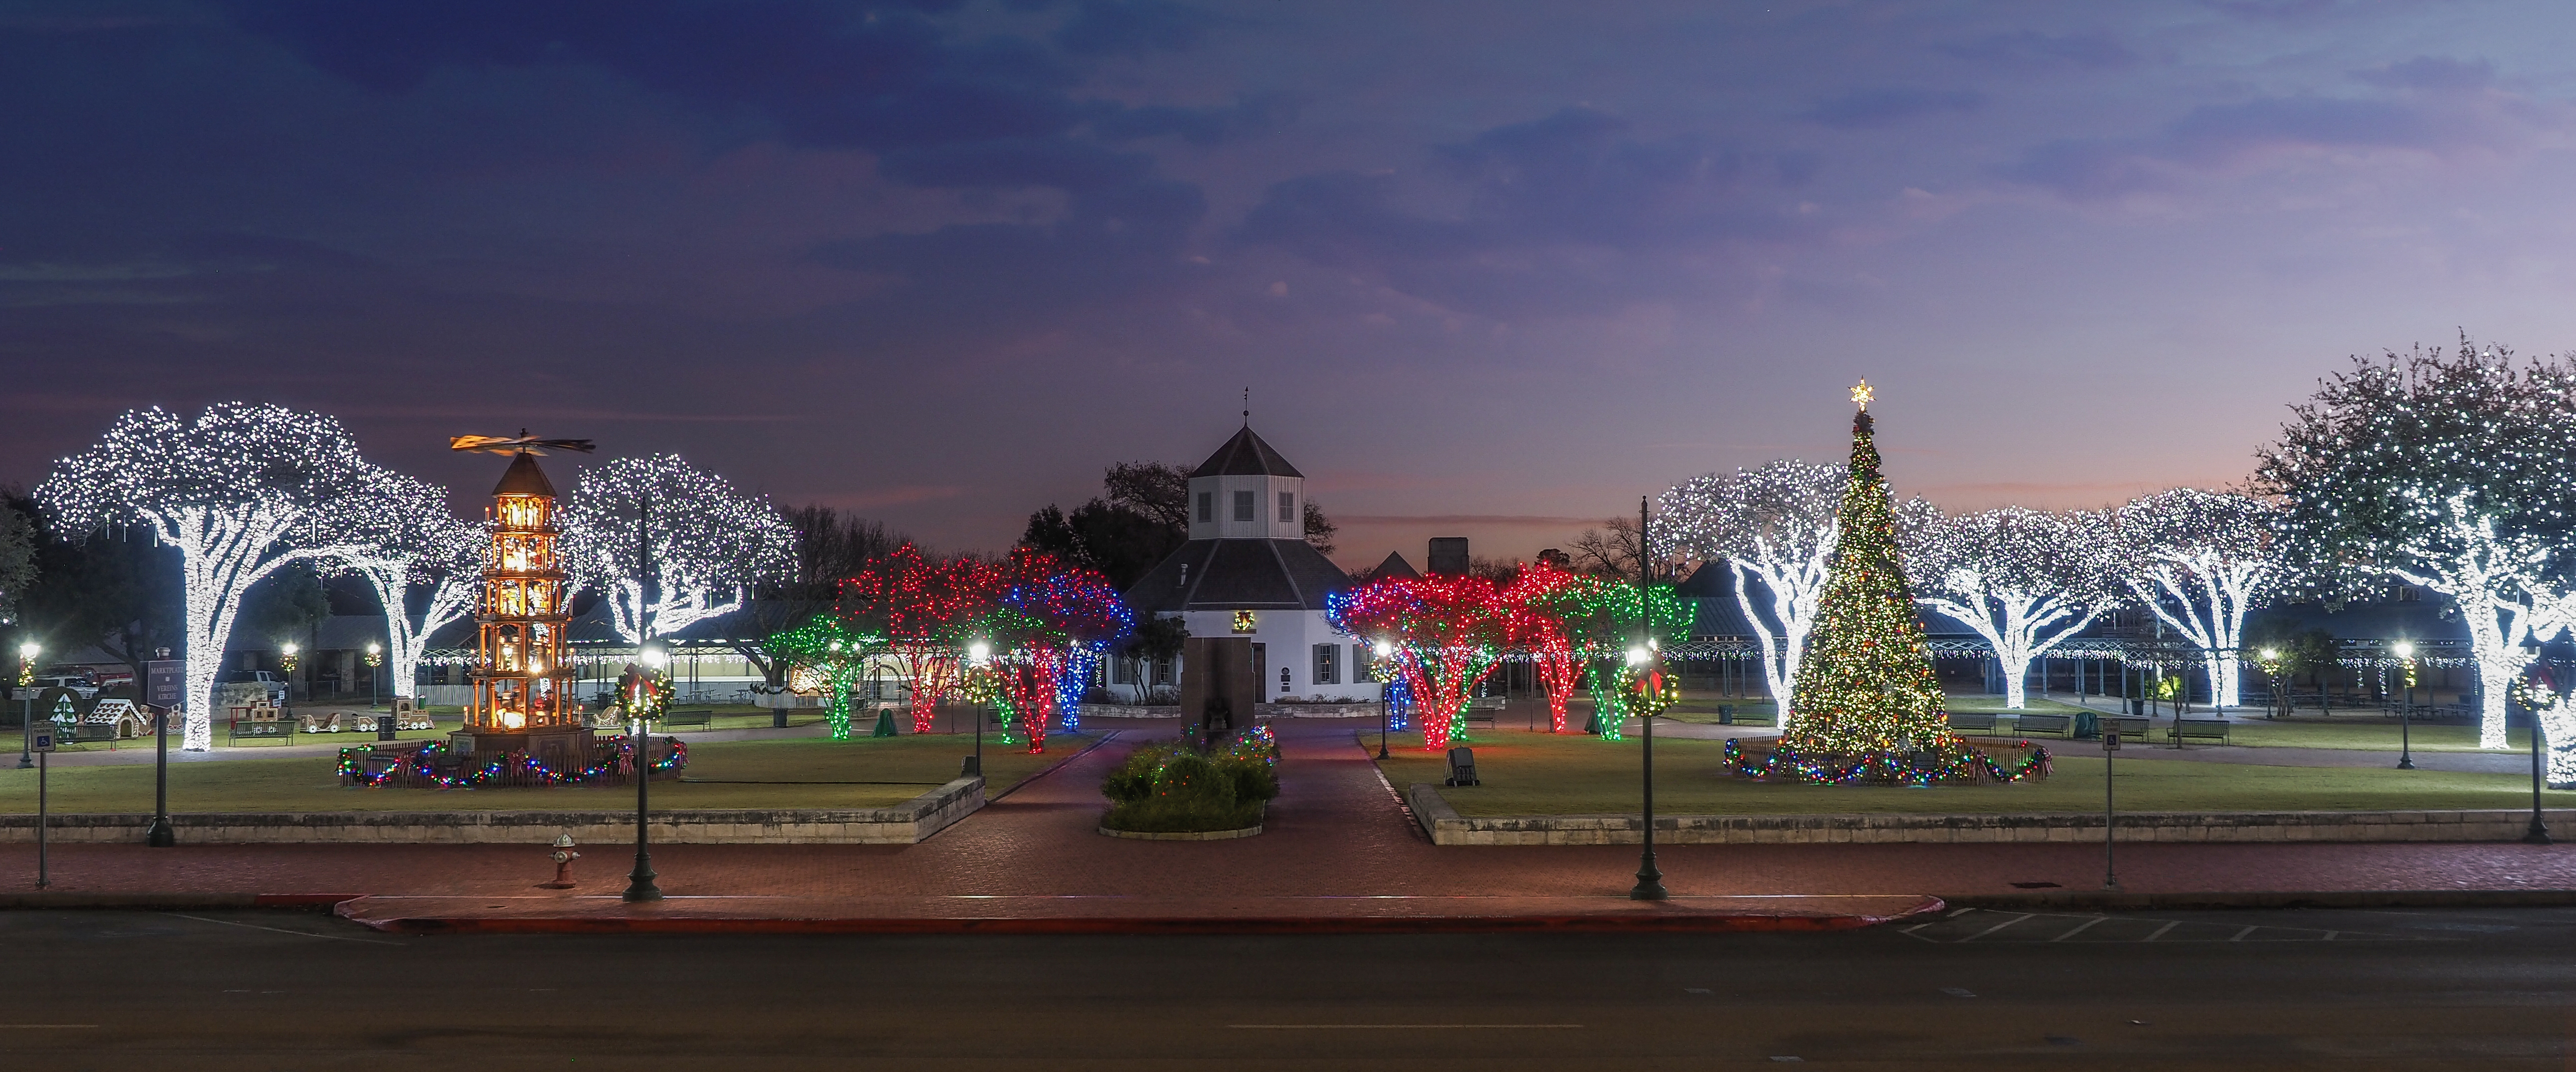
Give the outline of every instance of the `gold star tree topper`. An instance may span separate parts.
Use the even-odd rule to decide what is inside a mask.
[[[1850,391],[1850,399],[1864,412],[1874,397],[1874,391],[1864,378]]]

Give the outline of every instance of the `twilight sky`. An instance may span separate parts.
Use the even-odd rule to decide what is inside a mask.
[[[1853,378],[1874,382],[1892,483],[1947,507],[2099,505],[2162,486],[2237,482],[2290,403],[2351,354],[2471,334],[2536,352],[2576,348],[2576,13],[2560,2],[1855,3],[1242,0],[186,2],[0,0],[0,482],[33,483],[127,406],[257,398],[339,413],[373,459],[480,494],[498,466],[443,450],[450,433],[592,436],[612,455],[674,450],[788,504],[821,501],[866,512],[947,550],[1006,547],[1035,506],[1082,501],[1115,460],[1198,461],[1232,431],[1248,383],[1259,431],[1308,474],[1353,566],[1454,533],[1494,557],[1524,556],[1687,476],[1787,456],[1840,460]]]

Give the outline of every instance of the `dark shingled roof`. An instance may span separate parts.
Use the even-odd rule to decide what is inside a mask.
[[[1392,552],[1369,575],[1372,580],[1388,578],[1419,578],[1420,574],[1397,552]]]
[[[553,498],[557,493],[540,467],[533,452],[521,451],[515,455],[512,462],[493,492],[494,496],[511,495],[535,495]]]
[[[1191,610],[1323,610],[1326,595],[1351,589],[1350,577],[1304,540],[1278,539],[1189,540],[1124,594],[1133,609],[1141,613],[1174,613]]]
[[[1260,475],[1303,478],[1301,474],[1272,448],[1249,429],[1248,424],[1189,475],[1194,478],[1233,475]]]

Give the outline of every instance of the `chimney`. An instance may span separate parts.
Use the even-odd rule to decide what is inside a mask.
[[[1427,552],[1428,572],[1437,575],[1462,575],[1468,572],[1470,560],[1468,539],[1463,537],[1443,537],[1429,539]]]

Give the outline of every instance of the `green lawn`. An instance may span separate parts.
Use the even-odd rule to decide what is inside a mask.
[[[2120,808],[2139,811],[2436,810],[2527,807],[2531,798],[2527,776],[2361,768],[2304,768],[2162,760],[2127,760],[2118,765]],[[2102,807],[2102,760],[2059,757],[2049,779],[2015,784],[1924,788],[1815,786],[1759,783],[1724,774],[1721,742],[1659,737],[1655,745],[1657,811],[1669,814],[2084,812]],[[1483,816],[1636,812],[1641,772],[1637,737],[1610,743],[1585,736],[1487,731],[1471,741],[1483,786],[1441,790],[1461,815]],[[1439,784],[1447,776],[1443,756],[1423,751],[1418,734],[1393,736],[1384,774],[1398,789],[1416,782]],[[2576,791],[2547,793],[2550,807],[2576,807]]]
[[[681,782],[655,782],[650,797],[656,808],[865,808],[891,806],[954,778],[973,742],[964,736],[925,735],[851,740],[713,741],[689,745],[691,764]],[[632,805],[632,787],[444,790],[339,787],[334,757],[175,762],[170,769],[170,799],[173,812],[612,809]],[[49,806],[56,812],[149,812],[152,806],[154,767],[147,765],[57,768],[51,772]],[[1054,734],[1044,755],[986,742],[983,763],[996,792],[1063,761],[1098,739],[1093,735]],[[29,813],[35,810],[36,773],[0,766],[0,812]]]

